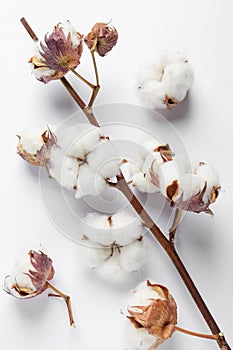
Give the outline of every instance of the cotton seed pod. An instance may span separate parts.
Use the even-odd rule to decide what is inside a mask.
[[[40,43],[37,54],[28,61],[33,64],[33,71],[37,79],[42,82],[47,83],[52,80],[59,79],[65,75],[70,69],[74,69],[80,64],[80,60],[82,53],[83,48],[82,43],[82,36],[80,33],[76,32],[72,24],[68,21],[57,24],[54,28],[51,34],[47,34],[44,39],[44,43]]]
[[[33,165],[38,166],[44,166],[48,161],[50,156],[50,152],[53,145],[56,144],[56,138],[49,128],[45,132],[38,136],[38,134],[30,132],[23,132],[22,135],[18,135],[19,140],[17,147],[17,152],[24,160]]]
[[[17,260],[14,268],[10,276],[6,276],[4,284],[4,288],[7,293],[17,298],[23,299],[27,298],[31,298],[36,296],[44,292],[48,287],[46,282],[53,278],[55,272],[52,264],[52,260],[44,253],[41,251],[29,250],[31,251],[24,252],[19,256]]]
[[[161,109],[172,108],[184,99],[193,82],[193,71],[186,57],[178,52],[165,52],[158,55],[153,61],[148,63],[141,67],[138,76],[138,87],[140,95],[146,107],[153,109]]]
[[[134,328],[135,333],[136,349],[155,349],[160,344],[170,337],[171,337],[175,329],[175,325],[177,324],[177,309],[175,301],[167,288],[158,284],[152,284],[149,280],[140,284],[135,290],[130,301],[128,308],[129,316],[127,316]]]
[[[83,229],[84,239],[90,247],[85,248],[88,263],[93,269],[98,268],[102,274],[111,276],[115,274],[119,276],[123,273],[137,272],[140,271],[145,264],[145,248],[143,238],[143,227],[141,221],[128,212],[120,212],[109,216],[96,213],[90,213],[86,215],[84,222]]]
[[[88,47],[91,51],[96,51],[99,55],[103,57],[104,56],[116,45],[118,38],[118,34],[117,29],[107,23],[96,23],[93,27],[91,31],[84,39],[84,41]]]

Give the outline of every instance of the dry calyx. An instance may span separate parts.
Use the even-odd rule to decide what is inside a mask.
[[[71,71],[75,74],[91,87],[94,88],[95,86],[75,72],[76,67],[80,64],[80,60],[83,52],[83,36],[77,31],[75,29],[71,22],[67,20],[54,26],[53,31],[45,36],[43,41],[39,42],[37,37],[29,28],[29,32],[36,44],[36,52],[34,56],[30,58],[29,63],[31,63],[33,72],[36,78],[43,83],[47,83],[53,80],[61,79],[63,77],[70,71]],[[118,33],[116,29],[108,23],[102,23],[96,23],[88,35],[84,39],[87,46],[92,52],[97,52],[100,56],[104,56],[116,45],[118,38]],[[26,28],[28,29],[28,25],[24,18],[20,21],[22,21]]]
[[[55,271],[53,265],[52,259],[41,250],[27,250],[20,253],[11,274],[5,277],[4,286],[4,290],[9,294],[14,297],[18,299],[27,299],[36,297],[43,293],[45,290],[50,289],[57,294],[49,294],[49,296],[54,296],[63,298],[67,305],[69,316],[71,326],[75,326],[70,301],[70,297],[66,295],[59,290],[50,283],[50,280],[54,277]]]
[[[127,307],[128,311],[128,315],[127,317],[130,322],[127,323],[127,346],[128,350],[154,350],[162,343],[171,337],[175,331],[177,331],[194,336],[210,339],[217,340],[220,335],[209,335],[192,332],[177,326],[177,306],[173,297],[167,287],[159,284],[153,284],[148,280],[140,283],[133,291]]]

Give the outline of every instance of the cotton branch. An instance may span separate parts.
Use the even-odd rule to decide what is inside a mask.
[[[198,290],[185,267],[179,256],[175,250],[172,242],[169,241],[149,215],[145,209],[138,200],[130,188],[125,179],[122,173],[117,178],[117,182],[114,187],[120,190],[140,217],[142,221],[148,228],[159,243],[163,248],[173,263],[191,295],[198,308],[216,339],[216,340],[221,350],[231,350],[230,346],[227,343],[224,336],[201,296]],[[63,76],[60,80],[68,92],[75,101],[86,116],[91,124],[95,126],[99,126],[99,124],[95,117],[91,107],[94,101],[94,96],[87,106],[84,102],[66,79]],[[28,24],[25,19],[20,20],[34,41],[38,39]],[[98,86],[98,77],[96,64],[94,60],[93,60],[95,72]],[[217,333],[218,337],[215,337]]]

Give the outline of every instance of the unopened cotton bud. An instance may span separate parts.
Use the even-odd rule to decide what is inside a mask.
[[[52,264],[52,260],[44,253],[41,251],[29,250],[31,251],[24,252],[19,256],[17,260],[14,268],[11,275],[5,278],[4,287],[5,291],[11,295],[17,298],[31,298],[36,296],[44,292],[48,287],[47,282],[53,278],[55,272]]]
[[[76,32],[72,24],[68,21],[57,24],[53,29],[52,33],[46,35],[44,39],[45,44],[40,43],[37,54],[31,58],[29,62],[33,64],[33,70],[37,79],[45,83],[55,79],[59,79],[65,75],[70,69],[73,69],[79,65],[82,52],[82,35]]]
[[[116,45],[118,38],[118,34],[117,29],[107,23],[96,23],[93,27],[91,31],[84,39],[84,40],[88,47],[91,51],[96,51],[100,56],[104,56]]]
[[[158,55],[153,62],[146,65],[140,69],[138,79],[138,86],[139,92],[146,107],[153,109],[164,109],[173,107],[184,99],[193,82],[193,71],[187,59],[180,53],[167,52]]]
[[[133,292],[131,300],[129,302],[128,308],[129,316],[127,316],[134,329],[133,335],[135,335],[135,348],[147,350],[157,348],[158,345],[162,343],[167,339],[173,335],[177,321],[177,309],[175,301],[167,288],[158,284],[153,284],[149,281],[141,283]],[[154,337],[153,342],[151,337]]]

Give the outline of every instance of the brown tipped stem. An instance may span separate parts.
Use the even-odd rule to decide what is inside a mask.
[[[174,328],[175,330],[192,336],[208,339],[214,340],[218,340],[220,336],[219,334],[211,334],[211,335],[199,333],[184,329],[178,326],[175,326]]]
[[[38,38],[34,32],[29,24],[24,17],[22,18],[20,19],[22,20],[20,20],[26,30],[32,39],[32,40],[36,42],[37,40],[38,42]]]
[[[49,282],[47,281],[46,283],[48,287],[56,293],[58,294],[54,295],[56,294],[49,294],[49,296],[55,297],[59,297],[63,298],[67,306],[69,316],[70,324],[71,326],[75,327],[75,324],[72,311],[70,297],[67,295],[63,293],[55,287]]]
[[[175,242],[175,237],[177,228],[180,222],[182,215],[182,210],[178,208],[175,209],[175,214],[173,223],[170,229],[169,230],[169,239],[170,243],[174,246]]]

